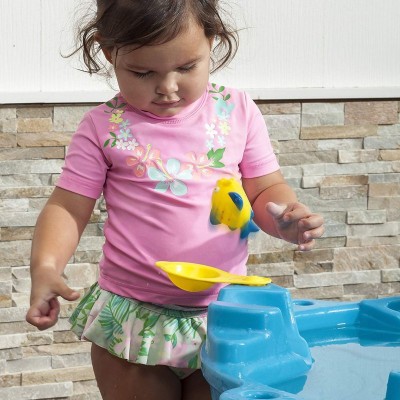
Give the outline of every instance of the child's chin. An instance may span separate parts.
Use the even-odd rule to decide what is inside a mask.
[[[176,115],[181,112],[184,107],[181,105],[172,107],[166,108],[159,108],[157,107],[147,111],[159,117],[172,117]]]

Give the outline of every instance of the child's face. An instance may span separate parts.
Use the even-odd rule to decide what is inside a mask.
[[[195,24],[191,24],[189,28],[170,41],[159,45],[145,46],[137,49],[133,46],[120,49],[115,60],[115,51],[105,56],[113,62],[120,90],[126,101],[132,106],[138,109],[149,112],[157,116],[164,117],[174,116],[201,97],[206,89],[209,77],[210,63],[211,40],[205,36],[203,28]]]

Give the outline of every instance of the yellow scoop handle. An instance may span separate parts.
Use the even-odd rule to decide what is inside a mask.
[[[161,269],[166,272],[171,281],[178,287],[184,290],[193,292],[205,290],[217,283],[223,283],[244,285],[257,286],[262,286],[271,283],[271,279],[269,278],[256,276],[247,276],[232,274],[216,268],[200,264],[184,262],[177,262],[159,261],[155,264]]]

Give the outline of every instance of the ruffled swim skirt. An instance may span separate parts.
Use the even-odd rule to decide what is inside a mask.
[[[191,370],[199,369],[201,364],[199,354],[201,346],[206,337],[207,313],[207,308],[192,309],[170,308],[123,297],[101,289],[96,282],[80,302],[70,318],[71,328],[80,338],[90,341],[107,350],[112,354],[130,362],[148,365],[167,365],[180,376]]]

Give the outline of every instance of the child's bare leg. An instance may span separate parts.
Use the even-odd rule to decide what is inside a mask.
[[[211,400],[210,387],[209,385],[203,376],[200,369],[192,374],[188,377],[182,380],[182,400]]]
[[[130,363],[112,355],[106,350],[92,343],[92,362],[98,386],[104,400],[181,400],[181,382],[177,376],[167,367],[163,366],[149,366]]]

